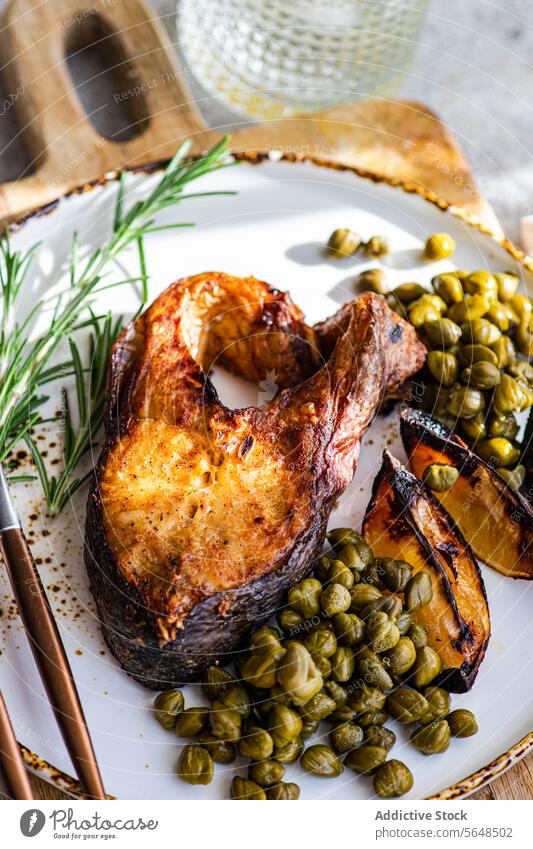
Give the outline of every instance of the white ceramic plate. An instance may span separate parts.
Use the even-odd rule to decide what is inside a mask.
[[[366,237],[378,233],[389,239],[392,254],[384,261],[394,285],[411,280],[426,281],[452,266],[449,262],[426,265],[421,260],[421,247],[428,233],[447,230],[460,245],[453,259],[454,267],[504,269],[517,266],[527,281],[532,275],[505,247],[460,216],[401,188],[375,182],[348,170],[323,167],[316,163],[280,161],[275,157],[259,164],[246,163],[204,178],[203,189],[236,189],[239,195],[188,201],[161,221],[196,221],[195,229],[153,234],[146,243],[153,298],[174,279],[207,270],[222,270],[234,275],[254,275],[290,293],[312,323],[329,315],[353,296],[352,281],[365,264],[353,258],[334,262],[325,257],[322,244],[334,227],[349,226]],[[160,728],[150,712],[154,695],[123,674],[102,640],[82,560],[85,492],[57,519],[46,517],[38,484],[17,485],[15,498],[31,540],[73,667],[108,792],[120,798],[227,798],[231,777],[243,764],[217,768],[215,781],[206,788],[191,788],[176,778],[174,771],[179,752],[177,738]],[[454,741],[446,753],[429,759],[417,754],[400,729],[394,756],[405,759],[416,776],[411,798],[464,795],[511,763],[532,745],[531,736],[523,742],[533,726],[533,653],[533,584],[508,579],[483,567],[491,609],[493,636],[472,693],[453,698],[454,705],[471,707],[479,717],[480,733],[471,739]],[[0,681],[20,741],[37,756],[67,774],[73,774],[14,609],[7,579],[1,570],[2,594]],[[65,198],[51,214],[31,217],[13,238],[20,248],[39,241],[43,244],[37,268],[27,285],[27,308],[53,287],[65,284],[65,262],[74,228],[81,234],[83,245],[100,245],[108,233],[117,184],[111,179],[106,185]],[[395,413],[384,419],[378,419],[367,436],[356,475],[330,522],[359,527],[385,445],[403,460]],[[326,781],[305,776],[297,764],[289,766],[286,777],[301,784],[303,799],[371,797],[371,782],[346,770],[340,778]],[[257,403],[261,389],[221,374],[215,380],[223,400],[237,406]],[[125,314],[135,311],[139,303],[133,287],[109,290],[97,305]],[[41,445],[52,460],[60,442],[59,433],[49,431]],[[144,192],[157,176],[135,175],[128,180],[134,190]],[[202,703],[198,685],[186,687],[187,705]],[[48,312],[44,305],[34,333],[47,324]],[[57,386],[48,411],[56,410],[61,400]],[[138,273],[132,256],[128,273]],[[47,773],[56,782],[60,777],[52,770]]]

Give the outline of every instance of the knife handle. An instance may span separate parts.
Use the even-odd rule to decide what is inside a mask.
[[[67,748],[85,793],[91,798],[102,799],[106,797],[83,712],[68,660],[51,609],[28,544],[20,527],[12,527],[0,533],[0,550],[6,566],[20,616],[29,640],[32,652]]]
[[[0,692],[0,769],[10,798],[14,800],[33,800],[33,795],[28,775],[26,771],[22,757],[2,694]]]

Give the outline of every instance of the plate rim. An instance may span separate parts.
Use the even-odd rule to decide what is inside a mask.
[[[448,213],[483,235],[488,237],[501,247],[521,266],[533,275],[533,259],[502,234],[497,233],[472,213],[444,199],[432,191],[411,181],[379,174],[370,170],[308,154],[285,152],[273,149],[268,151],[257,150],[227,153],[237,161],[257,165],[267,162],[307,163],[339,172],[346,172],[376,184],[384,184],[409,194],[418,196],[444,213]],[[423,799],[423,801],[454,800],[466,797],[489,783],[515,765],[533,749],[533,730],[507,750],[463,779]],[[170,160],[169,158],[145,165],[127,166],[108,172],[97,178],[80,184],[61,194],[48,203],[31,209],[7,223],[9,233],[17,233],[33,220],[57,211],[62,203],[71,197],[102,189],[117,182],[123,174],[140,174],[148,176],[163,170]],[[61,791],[76,796],[83,797],[81,787],[75,778],[55,767],[19,742],[24,761],[32,773]],[[195,160],[202,159],[202,153],[191,157]]]

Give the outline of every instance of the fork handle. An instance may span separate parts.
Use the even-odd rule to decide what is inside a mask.
[[[0,533],[0,551],[4,560],[20,616],[30,643],[34,658],[67,748],[85,793],[91,798],[102,799],[106,797],[83,712],[68,660],[29,546],[20,527],[12,527]]]

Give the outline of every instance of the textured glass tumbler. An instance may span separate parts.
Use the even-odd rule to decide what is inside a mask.
[[[393,95],[402,85],[414,54],[427,0],[409,0],[404,5],[401,0],[330,0],[326,3],[309,0],[178,0],[177,18],[178,38],[188,68],[206,89],[220,98],[234,111],[247,117],[264,119],[287,116],[319,109],[332,104],[369,96],[387,97]]]

